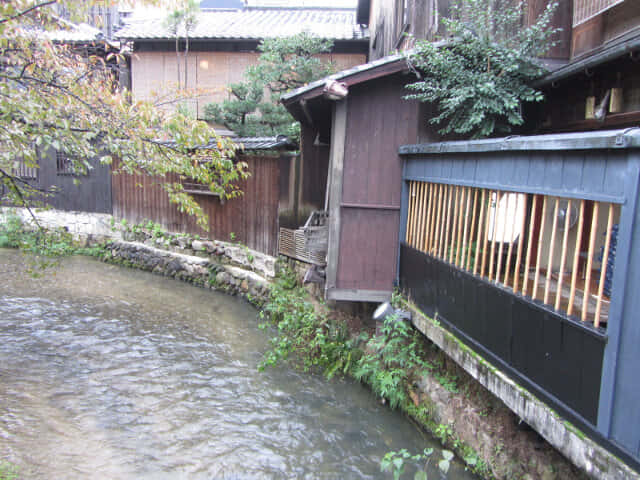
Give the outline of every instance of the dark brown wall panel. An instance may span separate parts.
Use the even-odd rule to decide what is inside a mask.
[[[418,103],[403,100],[404,84],[414,78],[404,75],[397,75],[351,87],[349,91],[341,211],[340,246],[336,287],[340,289],[374,290],[391,291],[396,274],[402,178],[402,162],[397,153],[400,145],[417,142],[418,112]]]
[[[238,198],[227,200],[223,205],[218,197],[205,195],[194,195],[198,202],[209,217],[209,233],[198,226],[195,218],[180,212],[169,200],[162,187],[162,183],[175,181],[177,176],[168,176],[164,179],[153,178],[146,175],[134,175],[120,174],[115,176],[113,182],[113,207],[115,218],[123,218],[130,222],[139,222],[150,220],[161,224],[170,231],[190,233],[220,240],[229,241],[232,232],[236,240],[255,250],[273,255],[277,255],[278,210],[279,196],[279,174],[278,157],[270,156],[244,156],[239,159],[248,163],[251,176],[239,184],[244,194]]]
[[[366,209],[344,208],[341,213],[342,220],[337,289],[377,290],[391,291],[396,274],[399,216],[399,211]]]

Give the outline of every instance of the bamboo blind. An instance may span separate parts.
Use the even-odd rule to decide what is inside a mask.
[[[408,245],[494,283],[543,303],[567,316],[574,316],[597,327],[606,327],[609,300],[605,293],[607,278],[607,265],[612,265],[611,257],[614,226],[620,214],[620,206],[616,204],[461,186],[410,181],[409,186],[408,220],[405,239]]]

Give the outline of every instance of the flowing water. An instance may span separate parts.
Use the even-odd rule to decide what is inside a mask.
[[[267,333],[259,329],[255,310],[237,299],[150,274],[108,265],[83,257],[66,258],[58,269],[36,280],[25,273],[25,258],[18,252],[0,249],[0,460],[17,464],[22,478],[63,479],[98,479],[391,478],[379,472],[379,461],[387,451],[405,448],[414,453],[436,445],[399,413],[388,410],[363,386],[347,380],[331,380],[278,367],[259,373],[256,368],[267,345]],[[446,478],[465,479],[473,477],[456,462]],[[428,478],[445,478],[436,466],[441,455],[435,452]]]

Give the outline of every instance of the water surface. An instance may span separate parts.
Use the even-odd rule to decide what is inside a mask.
[[[0,249],[0,458],[18,464],[22,478],[110,479],[313,478],[391,478],[379,472],[379,461],[387,451],[406,448],[414,453],[436,444],[399,413],[382,406],[369,391],[355,382],[322,378],[280,367],[258,373],[257,366],[267,345],[267,333],[257,328],[256,310],[240,300],[147,273],[108,265],[83,257],[67,258],[57,270],[35,280],[25,273],[25,258],[15,251]],[[473,478],[456,463],[447,478]],[[436,468],[429,471],[429,478],[444,478]]]

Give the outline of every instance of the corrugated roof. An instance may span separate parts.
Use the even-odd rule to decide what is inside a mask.
[[[356,9],[300,8],[257,8],[249,7],[244,9],[203,11],[198,14],[198,22],[188,36],[192,39],[240,39],[255,40],[273,37],[284,37],[306,32],[322,38],[338,40],[359,40],[368,38],[368,30],[356,23]],[[156,17],[146,19],[132,20],[116,33],[117,38],[137,40],[166,39],[175,38],[166,26],[165,18]]]

